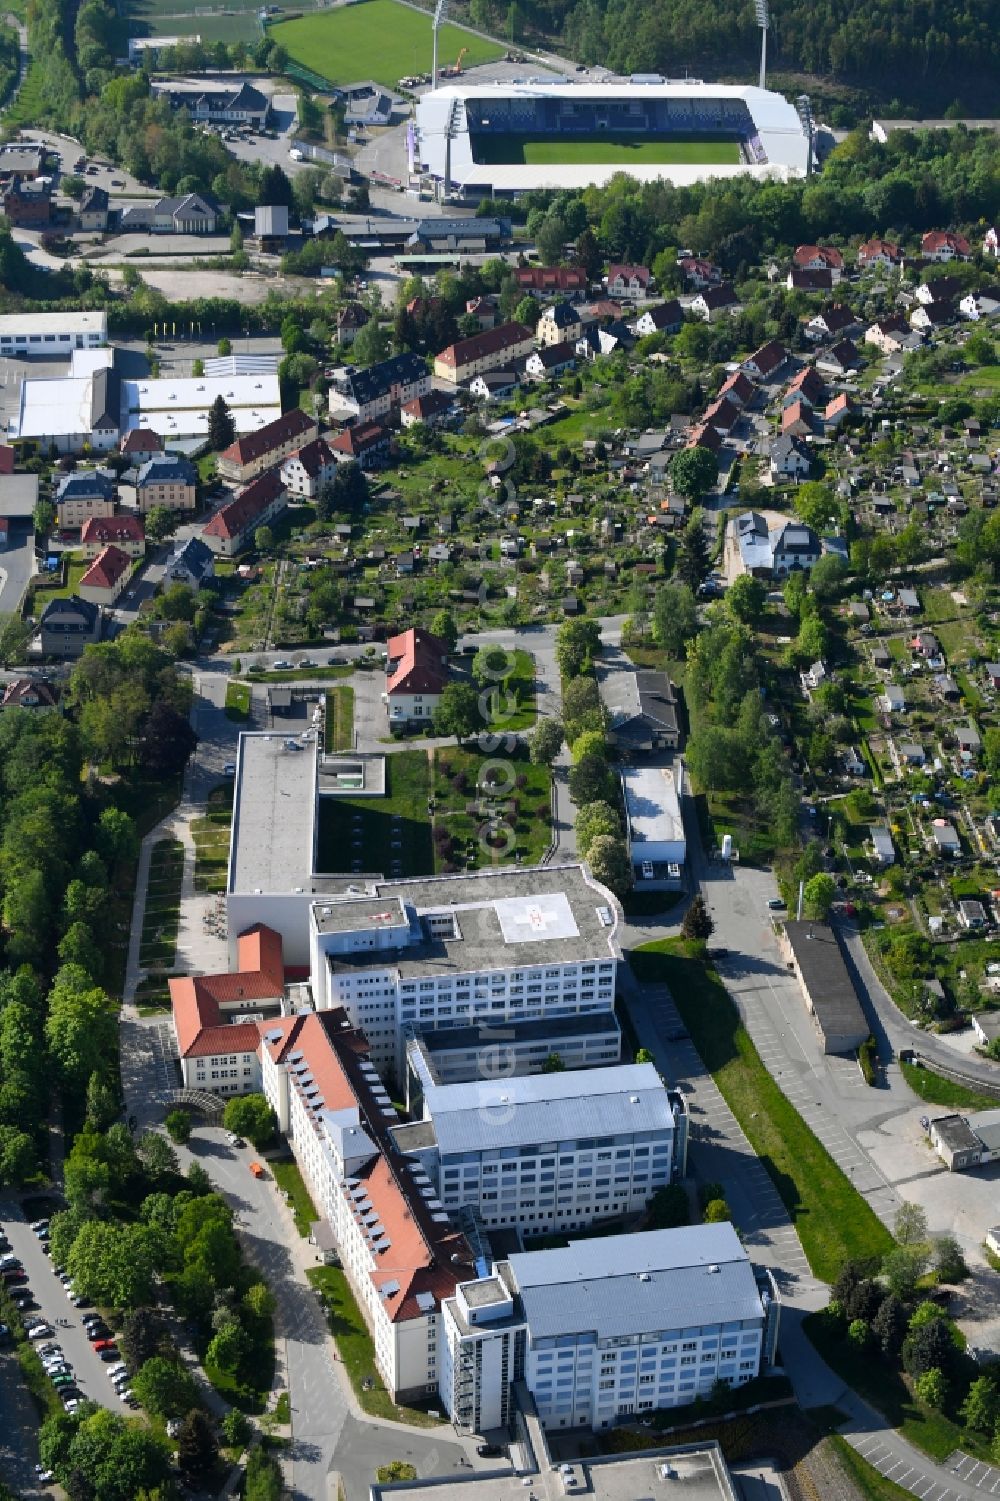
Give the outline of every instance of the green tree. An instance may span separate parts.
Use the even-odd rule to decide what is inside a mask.
[[[39,1166],[35,1144],[28,1134],[12,1125],[0,1125],[0,1185],[8,1187],[22,1187],[38,1172]]]
[[[132,1308],[150,1301],[153,1294],[154,1240],[146,1226],[92,1221],[83,1224],[73,1243],[66,1265],[77,1291],[90,1300],[115,1308]]]
[[[431,622],[431,632],[445,642],[449,652],[454,652],[458,639],[458,629],[452,611],[446,608],[438,611],[434,616]]]
[[[284,1492],[281,1468],[273,1457],[258,1447],[251,1452],[246,1468],[244,1490],[245,1501],[281,1501]]]
[[[227,1101],[223,1114],[223,1123],[226,1130],[247,1139],[258,1150],[268,1145],[273,1138],[277,1128],[277,1120],[272,1108],[263,1094],[252,1093]]]
[[[916,1378],[914,1385],[916,1394],[921,1401],[932,1407],[939,1409],[943,1408],[947,1395],[948,1385],[943,1372],[940,1368],[934,1367],[924,1372]]]
[[[731,1211],[725,1199],[713,1199],[706,1205],[703,1215],[704,1224],[731,1222]]]
[[[919,1279],[926,1269],[928,1258],[924,1248],[915,1246],[898,1246],[883,1258],[882,1272],[890,1292],[901,1298],[907,1298],[911,1296]]]
[[[591,676],[582,675],[564,678],[562,700],[564,732],[570,744],[588,729],[605,731],[607,717],[601,701],[596,679]]]
[[[690,1208],[687,1192],[681,1184],[675,1183],[659,1188],[650,1201],[647,1225],[648,1229],[671,1229],[687,1225],[690,1220]]]
[[[796,487],[793,502],[797,513],[802,520],[815,531],[819,533],[823,532],[838,515],[839,507],[832,489],[823,483],[814,481],[804,481]]]
[[[707,577],[711,567],[707,543],[700,510],[694,512],[681,533],[676,568],[678,579],[691,590],[696,590]]]
[[[361,366],[369,366],[385,359],[389,352],[389,331],[381,325],[376,317],[372,317],[358,332],[351,347],[351,357],[353,362]]]
[[[871,1329],[865,1320],[859,1318],[851,1321],[848,1327],[848,1338],[855,1347],[862,1349],[869,1343],[871,1336]]]
[[[832,600],[840,594],[848,574],[848,567],[842,558],[835,553],[828,553],[818,559],[810,574],[810,584],[817,599],[824,601]]]
[[[572,742],[571,751],[573,761],[578,762],[586,756],[591,755],[601,756],[607,759],[608,750],[605,736],[602,730],[594,729],[587,729]]]
[[[569,774],[569,789],[571,800],[579,806],[596,801],[608,803],[616,796],[615,779],[603,755],[586,755],[572,767]],[[594,840],[589,848],[592,854]]]
[[[540,306],[533,296],[525,296],[518,303],[514,312],[514,319],[534,331],[540,318]]]
[[[83,1092],[93,1072],[100,1072],[115,1055],[117,1020],[114,1008],[105,992],[93,984],[90,977],[79,965],[65,964],[58,970],[49,994],[46,1039],[50,1054],[65,1085]]]
[[[565,1062],[557,1052],[550,1052],[543,1061],[541,1067],[541,1073],[546,1074],[550,1074],[564,1072],[566,1068]]]
[[[873,1332],[878,1341],[883,1354],[888,1360],[898,1355],[907,1332],[907,1319],[905,1306],[898,1297],[890,1294],[883,1299],[873,1322]]]
[[[272,529],[265,525],[257,528],[254,533],[254,547],[258,554],[270,554],[274,549],[275,541]]]
[[[970,1385],[968,1391],[960,1409],[960,1416],[967,1427],[975,1432],[989,1433],[994,1431],[1000,1419],[1000,1388],[992,1375],[984,1375],[975,1379]]]
[[[153,1415],[167,1419],[178,1419],[198,1404],[198,1390],[193,1376],[176,1360],[157,1355],[144,1363],[131,1379],[131,1387],[144,1408]]]
[[[638,1064],[645,1063],[655,1063],[654,1054],[647,1048],[641,1047],[636,1050],[634,1061]]]
[[[763,581],[749,574],[742,574],[733,581],[726,594],[726,607],[736,620],[753,626],[760,620],[765,608],[767,596],[767,589]]]
[[[708,910],[702,894],[696,893],[684,914],[681,930],[684,937],[690,941],[707,942],[714,930],[714,922]]]
[[[687,643],[696,633],[698,628],[697,608],[694,593],[688,584],[671,581],[658,586],[653,605],[653,635],[656,642],[670,658],[679,659],[683,657]]]
[[[922,1207],[910,1201],[903,1201],[897,1211],[894,1222],[895,1237],[901,1246],[926,1246],[928,1238],[927,1215]]]
[[[165,1128],[172,1141],[179,1145],[184,1145],[189,1141],[192,1129],[191,1117],[189,1111],[182,1109],[174,1109],[167,1114],[164,1122]]]
[[[479,695],[475,687],[469,683],[453,682],[446,685],[433,712],[432,721],[435,734],[445,736],[453,735],[460,741],[471,738],[477,731],[486,728],[479,702]]]
[[[670,467],[671,482],[675,491],[694,505],[716,484],[718,476],[718,460],[709,450],[696,446],[680,450],[672,459]]]
[[[212,1425],[206,1413],[198,1408],[191,1408],[183,1419],[178,1436],[178,1461],[182,1474],[197,1477],[205,1474],[212,1469],[218,1457],[218,1445]]]
[[[540,717],[529,739],[529,751],[532,764],[551,766],[561,750],[564,739],[564,728],[560,721],[552,718]]]
[[[566,621],[559,627],[556,635],[555,656],[562,679],[572,679],[589,672],[592,662],[600,650],[600,624],[594,620],[581,618]],[[564,711],[567,722],[571,716]]]
[[[602,836],[620,839],[622,832],[621,820],[616,810],[610,803],[602,801],[594,801],[579,807],[575,824],[578,852],[586,860],[591,845],[595,838]]]
[[[236,440],[236,427],[230,408],[221,393],[215,399],[210,407],[208,419],[208,435],[210,447],[217,452],[223,451]]]
[[[119,1333],[119,1342],[123,1356],[131,1369],[137,1371],[161,1353],[161,1349],[170,1345],[163,1320],[155,1310],[140,1306],[126,1313],[122,1321]]]
[[[594,877],[620,898],[624,897],[633,885],[633,872],[627,845],[623,839],[600,833],[590,840],[587,861]]]
[[[934,1267],[938,1280],[943,1283],[953,1283],[961,1281],[969,1275],[969,1270],[959,1243],[953,1236],[940,1236],[933,1241]]]
[[[147,539],[155,545],[161,543],[174,532],[178,523],[177,514],[167,507],[162,505],[154,505],[145,516],[144,525]]]
[[[805,909],[809,917],[818,920],[824,920],[828,917],[832,904],[836,897],[837,889],[835,879],[824,871],[813,876],[804,886]]]

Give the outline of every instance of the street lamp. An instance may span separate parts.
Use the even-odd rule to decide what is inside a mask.
[[[754,0],[756,21],[761,30],[761,53],[759,77],[759,86],[762,90],[765,87],[767,45],[767,37],[769,26],[769,17],[768,0]]]

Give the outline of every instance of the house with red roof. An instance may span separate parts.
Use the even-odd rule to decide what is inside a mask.
[[[121,439],[120,452],[134,461],[136,466],[140,466],[149,459],[157,456],[164,451],[162,440],[158,434],[149,429],[139,427],[127,432]]]
[[[25,677],[13,680],[5,685],[0,709],[20,708],[46,710],[58,708],[60,692],[59,685],[46,679]]]
[[[329,443],[338,462],[356,461],[362,469],[373,468],[388,457],[390,446],[388,430],[379,422],[366,422],[346,427]]]
[[[830,272],[835,283],[839,280],[844,270],[844,259],[842,253],[834,247],[811,244],[797,246],[793,254],[793,267],[810,271],[825,270]]]
[[[742,408],[752,401],[756,393],[756,388],[753,383],[742,370],[737,370],[728,376],[720,389],[719,396],[726,396]]]
[[[903,253],[899,244],[879,238],[874,238],[860,245],[858,252],[858,264],[862,267],[876,267],[889,268],[901,265],[903,258]]]
[[[770,380],[784,367],[788,359],[788,352],[780,342],[773,340],[766,343],[742,362],[741,368],[744,373],[753,378],[763,380]]]
[[[244,434],[218,456],[217,469],[222,478],[244,485],[256,476],[279,464],[293,452],[318,436],[318,425],[314,417],[309,416],[299,408],[295,408],[254,432]]]
[[[794,437],[804,437],[809,435],[811,431],[810,408],[800,399],[795,399],[784,407],[781,416],[781,430],[783,434],[790,435]]]
[[[107,517],[91,516],[83,523],[80,538],[85,558],[93,561],[105,547],[112,544],[132,559],[141,559],[145,552],[145,535],[143,521],[139,516],[129,513],[120,513]]]
[[[336,473],[337,457],[324,437],[319,437],[293,452],[281,465],[280,476],[289,493],[315,498]]]
[[[277,931],[258,923],[237,937],[237,972],[169,979],[174,1033],[185,1087],[231,1096],[259,1090],[261,1077],[259,1060],[260,1036],[258,1023],[279,1012],[284,994],[283,942]]]
[[[103,548],[79,581],[78,592],[80,598],[106,608],[111,608],[122,593],[132,570],[132,560],[126,553],[112,543]]]
[[[220,508],[202,530],[202,539],[218,556],[231,557],[253,542],[253,535],[257,528],[267,525],[283,512],[287,502],[287,493],[278,469],[271,469],[261,475],[240,491],[234,499]]]
[[[648,266],[614,263],[609,266],[607,281],[607,290],[609,297],[619,300],[626,299],[633,299],[647,295],[652,283],[652,275]]]
[[[418,626],[390,638],[387,645],[386,684],[385,700],[388,710],[390,725],[402,727],[407,724],[430,719],[450,678],[447,644],[440,638]]]
[[[965,261],[971,259],[972,251],[968,240],[963,236],[952,232],[933,230],[924,234],[921,243],[921,252],[924,259],[939,262],[948,262],[956,259]]]

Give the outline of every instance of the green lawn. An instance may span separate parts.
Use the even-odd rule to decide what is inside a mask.
[[[349,751],[354,747],[354,688],[348,684],[341,684],[327,691],[326,698],[325,742],[327,752]]]
[[[534,660],[528,652],[518,648],[512,653],[503,648],[496,648],[495,670],[503,675],[490,679],[484,690],[490,694],[489,716],[491,725],[498,733],[515,732],[529,728],[535,723],[536,713]]]
[[[706,164],[735,165],[741,160],[737,142],[669,139],[651,139],[643,135],[610,139],[605,134],[580,138],[539,137],[478,134],[473,139],[474,161],[487,164],[512,164],[545,165],[571,164],[620,165],[627,170],[629,165],[648,164]]]
[[[838,1461],[861,1496],[866,1501],[912,1501],[912,1494],[889,1480],[859,1455],[843,1437],[834,1433],[829,1439],[835,1451]]]
[[[547,767],[533,765],[521,746],[514,754],[496,757],[458,747],[436,750],[433,768],[435,866],[438,871],[481,868],[490,864],[521,863],[538,864],[551,839],[551,775]],[[482,777],[496,768],[501,781],[492,795]]]
[[[432,59],[432,19],[429,12],[421,12],[388,0],[365,0],[333,11],[308,16],[269,27],[270,38],[286,48],[291,59],[335,84],[370,79],[393,88],[402,76],[430,71]],[[504,49],[452,24],[444,24],[439,32],[439,57],[441,65],[453,63],[462,49],[467,49],[462,65],[466,68],[501,58]]]
[[[639,980],[665,983],[703,1061],[774,1182],[793,1221],[814,1275],[832,1282],[846,1259],[880,1257],[893,1246],[890,1234],[769,1075],[720,980],[706,965],[687,956],[681,940],[661,940],[632,952],[632,968]]]
[[[323,1266],[307,1270],[307,1277],[320,1296],[327,1313],[330,1329],[336,1342],[338,1351],[357,1398],[364,1411],[373,1417],[404,1422],[423,1427],[434,1426],[437,1421],[421,1410],[394,1404],[377,1371],[373,1342],[353,1294],[345,1272],[341,1268]],[[363,1384],[367,1380],[372,1382],[370,1389],[366,1390]]]
[[[289,1161],[273,1161],[269,1163],[277,1187],[288,1196],[289,1202],[298,1231],[304,1238],[309,1235],[311,1226],[319,1217],[298,1166],[294,1159]]]
[[[207,815],[191,821],[190,830],[196,847],[195,890],[205,892],[219,892],[225,889],[230,845],[232,814],[233,786],[228,783],[209,794]]]
[[[351,675],[355,668],[348,666],[295,669],[280,671],[270,671],[248,668],[245,674],[246,679],[252,683],[264,682],[269,683],[292,683],[300,681],[331,681]]]
[[[244,722],[249,718],[251,705],[251,688],[248,683],[236,681],[228,681],[226,688],[225,713],[226,717],[233,721]]]
[[[427,875],[433,872],[433,858],[427,801],[430,783],[430,770],[426,750],[396,752],[386,758],[386,796],[381,798],[324,797],[319,799],[318,869],[326,873],[354,870],[390,874],[395,863],[403,876]]]
[[[184,864],[184,849],[180,841],[160,840],[152,849],[140,945],[139,962],[143,968],[170,968],[174,962],[180,911],[180,897]]]
[[[38,603],[40,608],[50,601],[61,598],[67,598],[79,592],[79,582],[90,566],[90,561],[75,553],[64,554],[66,569],[65,582],[52,588],[46,588],[43,581],[44,576],[36,580],[35,587],[39,597]]]
[[[938,1411],[924,1405],[913,1396],[899,1373],[867,1351],[856,1350],[843,1336],[843,1326],[824,1310],[807,1316],[803,1326],[810,1339],[824,1359],[842,1380],[881,1413],[891,1425],[926,1453],[942,1462],[958,1447],[984,1459],[989,1458],[990,1438],[965,1429]]]
[[[957,1109],[979,1110],[996,1109],[1000,1103],[1000,1097],[978,1092],[935,1073],[921,1065],[903,1062],[901,1068],[905,1081],[920,1098],[929,1104]]]

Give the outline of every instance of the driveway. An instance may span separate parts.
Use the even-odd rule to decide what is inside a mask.
[[[26,528],[19,523],[14,523],[9,546],[0,553],[0,615],[16,613],[27,586],[35,571],[34,546],[34,535],[29,522]]]

